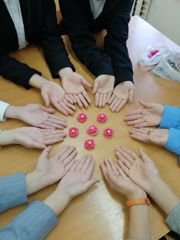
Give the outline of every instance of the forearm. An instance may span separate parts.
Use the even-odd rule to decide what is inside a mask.
[[[0,131],[0,146],[9,145],[9,144],[13,144],[17,143],[17,137],[14,130],[2,130],[4,131]]]
[[[57,223],[57,217],[53,210],[51,209],[45,204],[41,202],[37,201],[35,201],[26,209],[20,214],[9,224],[2,229],[0,231],[0,239],[7,240],[11,239],[12,240],[40,240],[44,239],[55,226]]]
[[[49,81],[37,74],[35,74],[30,78],[29,83],[30,85],[41,90],[42,87],[44,83],[48,82]]]
[[[180,129],[180,107],[171,106],[167,105],[165,105],[164,108],[162,118],[160,125],[160,128],[176,128]]]
[[[122,82],[127,81],[132,81],[133,83],[133,73],[132,64],[128,54],[128,50],[126,46],[126,38],[125,40],[121,40],[121,38],[120,34],[116,33],[110,33],[113,34],[111,35],[109,34],[107,35],[105,39],[104,46],[105,50],[109,55],[111,57],[112,63],[113,68],[116,81],[115,80],[115,85],[117,85]],[[117,36],[112,36],[114,34],[118,35]],[[119,38],[118,40],[118,36],[120,37]],[[123,43],[120,42],[124,41],[123,42]]]
[[[60,215],[68,205],[70,203],[71,199],[71,198],[62,192],[60,192],[56,193],[56,191],[50,195],[45,201],[44,199],[44,203],[56,213],[56,215]]]
[[[26,183],[25,178],[25,174],[14,174],[10,176],[8,176],[0,177],[0,212],[6,211],[5,210],[22,204],[27,202]]]
[[[34,69],[33,69],[27,65],[22,63],[15,59],[9,56],[4,50],[0,48],[0,76],[1,74],[4,78],[8,79],[16,84],[20,85],[27,89],[31,88],[30,87],[29,83],[29,79],[35,74],[39,74],[40,75],[41,73]]]
[[[151,182],[151,187],[149,193],[149,194],[161,209],[168,215],[171,211],[173,209],[177,206],[180,201],[180,199],[173,191],[168,185],[166,182],[165,182],[160,178],[153,180],[152,184]]]
[[[149,240],[151,239],[150,236],[150,221],[149,210],[149,206],[147,205],[134,205],[136,206],[131,206],[129,210],[129,226],[128,235],[128,239]]]

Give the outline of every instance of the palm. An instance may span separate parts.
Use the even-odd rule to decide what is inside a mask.
[[[114,189],[112,185],[112,187],[113,189],[118,191],[119,193],[127,196],[128,195],[129,195],[137,189],[138,191],[138,187],[126,176],[116,176],[115,184]]]
[[[48,113],[42,110],[41,106],[39,105],[33,104],[29,104],[26,108],[24,112],[23,111],[23,115],[22,120],[27,123],[33,126],[39,126],[43,123],[47,121],[45,120],[48,120]]]
[[[152,129],[149,136],[150,140],[150,143],[153,143],[157,145],[163,146],[166,142],[169,134],[169,130],[165,129]]]
[[[49,161],[48,157],[44,158],[45,157],[40,157],[38,162],[37,169],[37,170],[45,175],[46,175],[46,179],[49,183],[50,184],[56,182],[62,178],[65,175],[66,171],[64,164],[61,162],[55,157],[52,157]]]
[[[67,173],[72,166],[74,161],[77,154],[76,148],[72,146],[68,146],[61,150],[54,155],[54,156],[50,158],[49,159],[48,154],[51,149],[51,147],[46,148],[41,155],[38,160],[37,166],[36,167],[36,171],[40,173],[40,175],[44,176],[44,181],[46,185],[48,185],[58,181],[59,180]]]
[[[146,121],[148,126],[156,126],[160,124],[162,116],[156,113],[152,113],[154,112],[150,110],[151,111],[149,111],[145,109],[144,109],[142,113],[143,116],[145,121]]]
[[[14,131],[17,136],[17,143],[21,144],[29,148],[45,148],[47,144],[48,145],[52,144],[62,141],[66,135],[63,131],[59,130],[49,129],[42,129],[34,127],[24,127],[16,129]]]
[[[30,147],[28,148],[35,146],[35,144],[34,144],[37,140],[38,138],[38,142],[43,142],[43,135],[40,129],[31,127],[33,128],[23,127],[25,128],[20,128],[18,131],[21,136],[22,144],[27,147]]]
[[[72,94],[76,94],[80,93],[85,90],[80,80],[80,78],[82,78],[79,74],[75,73],[70,77],[69,76],[67,80],[64,76],[63,85],[63,87],[67,93]]]

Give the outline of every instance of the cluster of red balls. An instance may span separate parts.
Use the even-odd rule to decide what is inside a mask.
[[[96,136],[98,133],[98,128],[94,125],[92,125],[88,127],[86,133],[91,136]],[[94,139],[89,139],[84,142],[84,147],[89,150],[93,149],[95,148],[95,144]],[[71,127],[69,130],[69,136],[75,138],[73,137],[77,137],[79,134],[79,129],[76,127]],[[106,123],[107,121],[107,116],[105,114],[101,113],[102,114],[98,114],[96,120],[101,123]],[[103,133],[103,135],[107,138],[111,138],[113,135],[113,130],[110,128],[106,128]],[[87,115],[83,113],[80,113],[77,117],[77,121],[83,123],[87,121]]]

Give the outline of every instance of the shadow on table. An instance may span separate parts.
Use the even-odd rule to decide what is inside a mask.
[[[168,234],[158,240],[180,240],[180,236],[175,233],[175,232],[172,231],[168,233]]]

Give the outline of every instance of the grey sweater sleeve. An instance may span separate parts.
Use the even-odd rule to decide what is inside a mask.
[[[6,176],[0,177],[0,212],[2,212],[6,210],[7,209],[23,204],[27,202],[28,201],[27,196],[26,189],[26,185],[25,174],[21,173],[19,174],[14,174],[10,176]]]
[[[170,213],[167,217],[166,220],[166,222],[171,229],[178,234],[180,234],[180,202]]]
[[[40,240],[45,239],[45,238],[50,231],[54,228],[57,223],[57,217],[54,211],[50,209],[47,205],[43,203],[38,201],[34,201],[33,203],[29,205],[29,207],[20,214],[9,224],[0,230],[0,239],[7,240]]]

